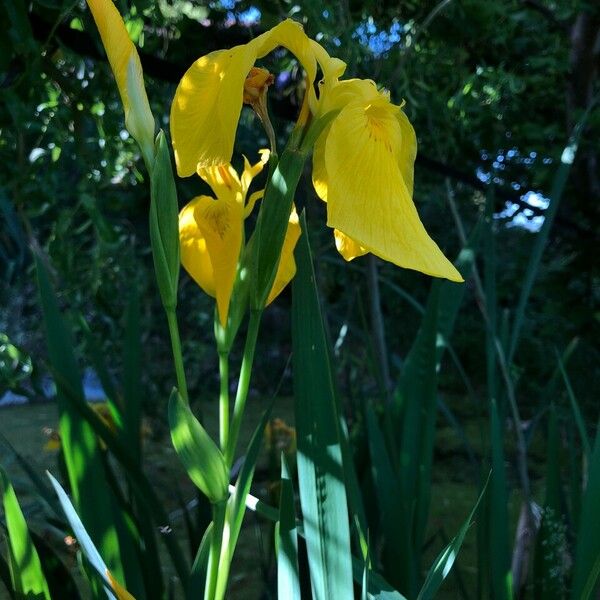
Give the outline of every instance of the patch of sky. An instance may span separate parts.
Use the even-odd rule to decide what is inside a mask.
[[[372,54],[378,57],[386,53],[397,44],[401,41],[404,28],[397,20],[393,21],[389,29],[379,29],[371,16],[369,18],[358,25],[352,37],[358,40],[361,45],[365,46],[370,50]]]
[[[545,217],[536,213],[531,209],[536,208],[542,210],[546,210],[549,205],[549,199],[538,192],[529,191],[521,197],[521,200],[529,204],[532,208],[526,208],[520,210],[519,205],[509,201],[505,202],[505,208],[500,212],[494,215],[495,218],[504,220],[507,228],[519,227],[528,231],[533,232],[539,231],[543,224]]]

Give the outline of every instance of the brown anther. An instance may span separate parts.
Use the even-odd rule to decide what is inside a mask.
[[[247,104],[253,105],[261,100],[261,96],[265,96],[269,86],[273,84],[274,80],[274,76],[267,70],[257,67],[252,67],[245,80],[244,87],[243,101]]]
[[[271,152],[276,153],[276,141],[274,131],[269,117],[267,103],[267,94],[268,88],[274,81],[274,76],[268,71],[264,69],[256,67],[252,67],[247,76],[244,85],[243,99],[244,103],[250,105],[253,110],[262,122],[270,142]]]

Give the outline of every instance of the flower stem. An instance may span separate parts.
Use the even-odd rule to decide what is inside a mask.
[[[189,400],[185,375],[183,364],[183,359],[177,319],[176,313],[174,308],[165,308],[166,312],[170,335],[177,382],[178,391],[186,403],[189,403]]]
[[[220,385],[219,408],[219,423],[220,443],[222,451],[225,451],[229,434],[229,352],[219,352],[219,365]]]
[[[213,526],[209,553],[207,577],[204,594],[204,600],[214,600],[216,597],[216,588],[219,575],[220,565],[220,559],[223,533],[226,517],[227,502],[223,501],[212,506],[213,518]]]
[[[246,400],[248,394],[252,368],[262,310],[251,310],[249,321],[242,362],[234,406],[231,426],[225,454],[225,460],[228,467],[232,465],[244,412]]]

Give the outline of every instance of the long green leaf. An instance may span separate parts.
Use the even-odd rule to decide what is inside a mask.
[[[508,509],[508,497],[504,457],[503,432],[496,401],[492,400],[490,408],[491,414],[490,429],[491,427],[492,467],[490,486],[490,497],[487,503],[487,540],[490,565],[490,582],[492,590],[492,597],[497,600],[508,600],[512,598],[512,578],[510,560],[510,549],[508,535],[509,526]]]
[[[592,450],[586,428],[584,419],[571,384],[562,359],[560,356],[557,356],[558,364],[567,392],[574,418],[582,443],[585,456],[590,457]]]
[[[561,488],[558,421],[555,408],[552,403],[549,411],[546,462],[546,497],[544,503],[542,517],[536,541],[534,568],[534,580],[535,598],[541,600],[558,600],[563,599],[566,591],[565,582],[566,573],[564,557],[567,551],[566,527],[561,508]]]
[[[83,392],[81,375],[74,352],[74,346],[70,331],[63,319],[58,307],[58,303],[42,255],[38,252],[34,252],[38,285],[44,318],[49,358],[56,381],[60,431],[62,447],[74,501],[90,535],[101,550],[115,577],[124,581],[119,541],[115,521],[120,516],[113,514],[113,504],[108,486],[104,485],[106,479],[100,456],[98,443],[91,427],[73,410],[73,401],[80,405],[86,404]],[[66,387],[70,390],[71,402],[67,399]]]
[[[407,496],[403,494],[398,476],[394,471],[384,438],[372,407],[368,404],[365,410],[372,476],[377,492],[375,498],[381,518],[381,526],[385,533],[383,552],[383,564],[392,584],[406,590],[416,588],[417,565],[416,558],[412,552],[411,537],[408,533],[410,529],[410,511]]]
[[[104,422],[88,404],[79,402],[67,383],[55,373],[55,377],[61,382],[66,400],[70,402],[73,409],[93,430],[126,471],[128,481],[135,495],[135,499],[138,504],[147,508],[154,521],[154,526],[169,528],[170,524],[170,518],[157,495],[139,466],[132,457],[128,449],[121,438],[114,435]],[[188,566],[175,536],[167,534],[161,537],[170,553],[176,572],[184,588],[188,577]]]
[[[124,438],[128,444],[134,457],[139,462],[141,458],[141,405],[142,401],[141,374],[141,360],[142,354],[140,324],[140,308],[139,295],[134,285],[129,298],[125,315],[125,331],[123,347],[123,403],[124,425]]]
[[[43,598],[50,600],[50,594],[38,554],[28,530],[26,522],[13,488],[4,470],[0,467],[0,491],[2,495],[3,505],[8,533],[8,559],[13,589],[19,597],[37,599]]]
[[[282,452],[281,459],[281,482],[280,505],[280,516],[277,530],[278,540],[277,565],[278,589],[278,598],[293,600],[301,600],[298,559],[298,548],[293,486],[285,456]]]
[[[509,348],[507,354],[507,363],[512,363],[518,344],[525,315],[525,310],[534,284],[537,276],[542,256],[548,240],[550,231],[560,203],[575,157],[581,136],[590,113],[593,108],[593,104],[591,104],[574,128],[567,144],[563,151],[559,165],[553,180],[549,198],[549,205],[544,214],[544,222],[541,229],[536,235],[522,286],[514,319]]]
[[[99,576],[103,583],[106,594],[109,600],[115,600],[112,590],[112,586],[108,576],[109,569],[80,518],[76,510],[65,491],[55,478],[48,472],[47,474],[53,487],[58,497],[66,518],[85,556],[95,571]]]
[[[487,481],[478,498],[476,503],[469,516],[460,529],[458,533],[437,557],[429,571],[423,586],[420,591],[417,600],[430,600],[434,598],[440,586],[452,568],[467,532],[470,527],[476,512],[487,487]]]
[[[246,507],[246,502],[251,486],[255,468],[264,435],[264,430],[272,412],[273,401],[264,412],[254,432],[246,451],[243,464],[237,479],[234,492],[228,504],[228,518],[230,525],[231,537],[230,548],[235,548],[241,528]]]
[[[574,564],[571,596],[571,600],[587,600],[597,597],[598,586],[600,579],[600,520],[598,516],[598,508],[600,504],[600,433],[597,432],[593,452],[590,456],[587,478],[587,486],[583,496],[578,538]]]
[[[307,232],[305,216],[301,220],[303,234],[296,247],[297,273],[293,281],[292,329],[293,343],[295,408],[298,448],[298,469],[299,487],[314,600],[328,600],[332,598],[353,598],[353,592],[348,511],[338,427],[339,419],[337,412],[333,375],[322,313],[319,301]]]
[[[396,404],[400,411],[401,421],[399,474],[403,495],[408,500],[407,509],[411,519],[405,533],[410,539],[410,556],[402,556],[402,561],[412,565],[412,572],[400,588],[410,597],[416,596],[420,569],[420,557],[423,545],[429,510],[431,487],[431,475],[437,407],[437,362],[436,358],[437,322],[440,294],[440,281],[433,281],[421,327],[414,343],[405,361],[396,396]]]

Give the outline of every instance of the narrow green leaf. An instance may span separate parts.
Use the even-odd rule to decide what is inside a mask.
[[[384,438],[370,403],[365,409],[372,476],[377,492],[375,499],[381,516],[381,523],[385,536],[383,551],[383,563],[392,583],[397,587],[407,591],[417,586],[416,580],[418,568],[416,558],[412,551],[410,531],[410,510],[408,501],[410,497],[403,494],[398,475],[394,471]]]
[[[210,548],[213,524],[212,521],[208,526],[203,536],[190,572],[186,593],[186,600],[196,600],[204,596],[204,590],[206,583],[207,571]]]
[[[593,452],[590,456],[587,478],[587,485],[583,496],[573,575],[571,594],[571,600],[587,600],[597,597],[598,586],[600,579],[600,520],[598,516],[598,508],[600,504],[600,433],[597,432]]]
[[[108,575],[109,570],[100,553],[94,543],[65,491],[56,479],[47,471],[47,475],[56,492],[65,515],[81,549],[94,570],[100,577],[104,585],[105,591],[110,600],[115,600],[112,591],[112,587]]]
[[[314,600],[328,600],[332,598],[353,598],[353,592],[348,511],[338,427],[339,419],[337,412],[333,374],[316,284],[307,232],[306,220],[303,214],[301,221],[303,233],[296,247],[297,273],[293,281],[292,327],[296,426],[297,430],[299,487]]]
[[[402,561],[411,567],[411,571],[406,573],[407,579],[398,587],[411,598],[417,593],[420,574],[420,559],[428,519],[431,489],[431,472],[435,439],[435,423],[437,415],[437,362],[436,355],[437,333],[437,323],[440,295],[440,281],[433,281],[421,327],[404,363],[396,396],[396,405],[400,411],[401,419],[399,474],[403,495],[407,500],[407,514],[411,517],[404,535],[408,535],[410,540],[410,554],[402,557]]]
[[[536,540],[534,567],[534,591],[536,600],[560,600],[565,597],[566,587],[566,570],[564,557],[568,551],[566,535],[566,526],[561,507],[561,494],[560,459],[559,450],[560,444],[557,418],[555,406],[551,403],[549,411],[546,462],[546,493],[540,526]]]
[[[449,573],[454,563],[459,552],[467,532],[470,527],[476,512],[487,487],[490,477],[484,486],[471,513],[460,529],[458,533],[437,557],[429,571],[423,586],[420,591],[417,600],[429,600],[433,599],[443,581]]]
[[[491,415],[490,427],[491,433],[492,469],[490,484],[490,498],[487,504],[488,512],[486,516],[488,524],[487,533],[487,540],[490,565],[490,582],[492,590],[492,597],[499,600],[512,599],[512,579],[510,559],[510,548],[508,536],[509,525],[508,508],[508,496],[504,458],[503,435],[502,427],[499,417],[496,401],[492,400],[490,407]]]
[[[228,496],[228,472],[223,455],[212,439],[193,414],[176,389],[171,392],[168,413],[172,442],[179,457],[192,481],[209,499],[213,503],[223,502]]]
[[[123,344],[123,399],[124,433],[123,438],[129,446],[133,456],[139,462],[141,458],[141,414],[142,394],[141,359],[142,355],[140,321],[140,303],[137,288],[134,284],[130,292],[125,317],[125,332]]]
[[[134,460],[120,437],[115,436],[98,415],[85,403],[78,402],[76,397],[67,385],[63,382],[65,398],[79,417],[90,425],[96,435],[103,441],[107,448],[119,462],[124,469],[138,505],[146,507],[154,520],[154,527],[170,528],[170,519],[160,500],[139,465]],[[161,537],[171,556],[175,569],[182,585],[186,585],[188,574],[188,568],[177,539],[174,535],[166,534]]]
[[[28,530],[26,522],[13,488],[4,470],[0,467],[0,491],[2,495],[3,505],[8,533],[8,559],[13,589],[19,597],[50,600],[50,594],[38,554]]]
[[[118,535],[115,522],[121,516],[112,512],[114,507],[108,486],[104,485],[106,480],[97,440],[91,427],[74,409],[74,405],[87,406],[83,392],[81,374],[74,352],[74,346],[71,333],[59,310],[56,297],[40,250],[34,254],[39,291],[43,312],[49,358],[57,389],[57,401],[59,413],[59,428],[63,452],[74,501],[91,536],[100,548],[115,577],[120,580],[124,580]]]
[[[287,463],[284,453],[281,453],[281,481],[279,527],[277,532],[278,536],[277,570],[278,582],[278,598],[293,600],[301,600],[298,559],[298,548],[295,511],[294,504],[294,490]]]
[[[574,128],[568,142],[563,151],[558,168],[554,177],[549,197],[549,205],[544,214],[544,222],[534,241],[523,283],[514,319],[509,348],[507,355],[507,363],[512,363],[518,344],[525,315],[525,310],[534,284],[537,276],[542,256],[548,240],[550,231],[559,206],[576,155],[579,142],[586,123],[590,113],[593,108],[593,104],[590,105]]]
[[[592,450],[584,419],[565,368],[563,361],[560,356],[557,355],[558,364],[567,392],[574,418],[582,443],[585,456],[590,457]]]
[[[262,443],[264,435],[264,430],[271,414],[273,401],[264,412],[254,432],[246,451],[243,464],[237,479],[234,492],[228,503],[227,511],[228,513],[227,517],[230,524],[231,538],[230,548],[235,548],[245,513],[247,499],[250,489],[258,456]],[[278,512],[273,508],[273,515]],[[278,520],[276,516],[274,520]]]

